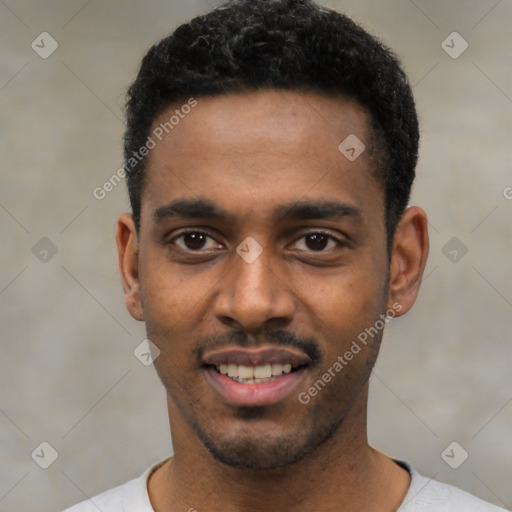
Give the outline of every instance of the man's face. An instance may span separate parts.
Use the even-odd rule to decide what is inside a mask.
[[[197,100],[199,104],[150,152],[142,203],[138,266],[141,302],[149,338],[162,351],[154,363],[168,395],[172,430],[180,424],[203,443],[218,460],[236,467],[273,468],[301,460],[334,433],[355,403],[362,400],[381,339],[380,331],[307,405],[298,400],[299,393],[306,391],[343,355],[361,332],[372,326],[387,309],[387,257],[383,190],[371,173],[367,150],[352,162],[337,148],[347,136],[354,134],[369,147],[368,118],[363,108],[345,99],[293,92],[262,91]],[[153,128],[168,120],[179,105],[174,105],[156,119]]]

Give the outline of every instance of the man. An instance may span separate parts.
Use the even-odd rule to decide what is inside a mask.
[[[150,49],[129,92],[125,146],[126,171],[132,212],[119,217],[117,231],[120,270],[128,310],[135,319],[145,322],[156,369],[166,389],[174,455],[144,473],[141,477],[68,510],[75,511],[191,512],[332,511],[496,511],[501,510],[455,488],[422,477],[407,463],[394,460],[368,446],[366,428],[368,384],[386,322],[409,311],[417,296],[428,253],[427,215],[420,207],[407,207],[418,154],[418,123],[410,86],[394,54],[344,15],[320,7],[309,0],[234,0],[184,25]]]

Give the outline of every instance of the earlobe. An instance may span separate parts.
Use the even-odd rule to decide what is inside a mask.
[[[138,235],[133,218],[130,214],[124,213],[118,218],[116,233],[116,240],[118,252],[118,261],[120,274],[125,295],[125,303],[128,310],[134,319],[139,320],[143,320],[143,312],[140,293],[139,273],[138,262]]]
[[[409,207],[404,212],[398,224],[393,242],[390,267],[388,302],[388,307],[397,302],[402,306],[397,316],[401,316],[410,310],[415,301],[418,294],[426,264],[429,248],[427,215],[420,207]]]

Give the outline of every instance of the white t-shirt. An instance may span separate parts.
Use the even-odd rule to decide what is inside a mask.
[[[421,475],[407,462],[397,461],[400,465],[408,470],[411,475],[411,485],[402,503],[397,512],[505,512],[505,509],[492,505],[477,498],[468,493],[448,484],[441,483]],[[154,512],[150,502],[147,487],[149,476],[168,459],[166,459],[148,469],[139,477],[65,510],[64,512],[112,512]]]

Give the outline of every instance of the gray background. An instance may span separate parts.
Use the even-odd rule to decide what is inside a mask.
[[[132,352],[145,337],[143,326],[126,313],[117,267],[114,232],[117,215],[129,206],[123,182],[99,202],[91,193],[121,167],[122,105],[124,93],[148,47],[188,18],[208,10],[214,0],[160,1],[22,1],[0,0],[0,146],[1,150],[0,227],[0,300],[2,345],[0,361],[0,511],[55,511],[139,475],[145,468],[171,452],[164,392],[151,366],[143,366]],[[374,372],[369,408],[369,438],[373,445],[396,458],[408,460],[426,475],[455,484],[506,509],[512,507],[512,404],[511,339],[512,273],[510,268],[512,241],[512,181],[509,143],[512,125],[511,1],[507,0],[421,1],[333,0],[322,3],[349,13],[398,52],[414,87],[422,130],[422,148],[412,203],[424,206],[430,217],[431,253],[421,292],[414,311],[388,325],[380,358]],[[58,459],[44,471],[30,455],[45,440],[58,452]],[[440,455],[455,440],[470,454],[458,469],[452,469]],[[48,59],[41,58],[30,46],[46,30],[60,45]],[[440,45],[455,30],[470,44],[467,50],[455,60]],[[49,462],[50,450],[43,448],[34,459]],[[450,461],[459,461],[463,453],[457,445]],[[457,246],[443,247],[455,236]],[[461,259],[461,243],[469,250]]]

